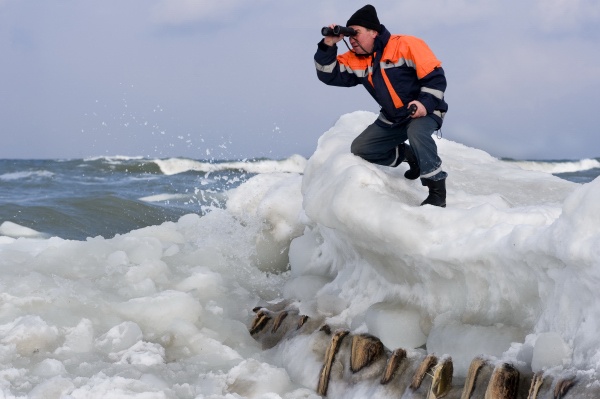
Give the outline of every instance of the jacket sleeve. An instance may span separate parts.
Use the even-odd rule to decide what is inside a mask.
[[[344,67],[340,62],[337,56],[337,46],[327,46],[322,39],[318,44],[318,48],[314,56],[315,66],[319,80],[328,85],[346,87],[352,87],[360,84],[359,79],[349,69]]]
[[[428,46],[423,40],[413,37],[407,37],[409,45],[410,58],[414,60],[417,75],[421,89],[417,99],[423,104],[429,113],[440,108],[445,108],[444,98],[444,94],[446,87],[446,78],[440,62]]]
[[[418,96],[418,100],[423,104],[429,113],[433,112],[434,110],[444,108],[444,94],[447,84],[443,68],[440,66],[435,68],[429,73],[420,79],[418,80],[421,87],[421,90]]]

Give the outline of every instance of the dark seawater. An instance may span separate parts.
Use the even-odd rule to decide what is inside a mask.
[[[555,175],[566,180],[578,183],[586,183],[590,182],[600,175],[600,168],[595,168],[593,169],[580,171],[560,173],[556,173]]]
[[[257,173],[274,171],[302,172],[302,160],[291,158],[283,161],[263,160],[210,162],[186,159],[153,160],[141,158],[108,157],[85,160],[0,160],[0,223],[9,222],[35,230],[48,236],[57,236],[67,239],[84,240],[88,237],[102,236],[107,238],[143,227],[176,220],[188,213],[204,214],[214,208],[221,208],[225,206],[227,191],[236,187]],[[581,183],[590,182],[600,175],[600,162],[596,160],[568,161],[512,161],[535,169],[546,171],[566,180]]]
[[[146,226],[160,224],[166,221],[175,221],[183,215],[190,213],[204,214],[213,207],[223,207],[225,199],[224,192],[237,186],[252,175],[241,170],[225,169],[209,173],[191,170],[169,175],[165,174],[155,162],[142,159],[120,159],[101,158],[92,160],[0,160],[0,224],[9,221],[52,236],[79,240],[100,235],[107,238]]]

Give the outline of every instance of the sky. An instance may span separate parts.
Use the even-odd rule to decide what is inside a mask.
[[[313,58],[321,27],[333,23],[344,24],[353,12],[367,3],[348,0],[291,1],[271,0],[124,0],[0,0],[0,158],[82,158],[100,156],[188,157],[198,159],[284,158],[296,153],[310,158],[320,137],[341,115],[358,110],[377,111],[378,106],[362,87],[340,88],[325,86],[316,77]],[[576,159],[600,156],[600,130],[597,123],[597,95],[600,91],[600,4],[595,0],[444,0],[396,1],[373,1],[381,22],[394,34],[409,34],[425,40],[443,64],[448,82],[446,100],[450,106],[442,131],[444,138],[489,152],[493,156],[520,159]],[[347,51],[342,42],[338,52]]]

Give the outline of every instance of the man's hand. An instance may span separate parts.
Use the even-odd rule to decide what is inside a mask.
[[[420,102],[416,100],[409,102],[408,105],[409,106],[413,103],[417,108],[416,112],[412,115],[412,118],[417,118],[422,117],[427,115],[427,111],[423,104]]]
[[[325,36],[324,39],[324,43],[329,46],[333,46],[338,42],[342,40],[344,36],[343,35],[340,35],[336,36]],[[328,26],[332,29],[338,24],[331,24]]]

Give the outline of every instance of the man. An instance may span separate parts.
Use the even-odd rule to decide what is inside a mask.
[[[351,87],[362,84],[381,107],[379,117],[354,140],[350,152],[372,163],[395,167],[405,160],[411,168],[404,174],[407,179],[420,178],[423,185],[428,187],[430,193],[420,205],[446,206],[446,193],[445,180],[448,174],[441,169],[442,162],[437,153],[437,147],[432,136],[433,132],[439,129],[448,107],[444,99],[446,79],[440,62],[423,40],[411,36],[393,35],[379,22],[375,8],[368,4],[354,13],[347,22],[346,26],[355,29],[355,34],[350,37],[351,50],[337,57],[337,42],[343,39],[343,35],[323,37],[314,56],[318,79],[325,83],[334,86]],[[408,138],[410,145],[404,143]]]

